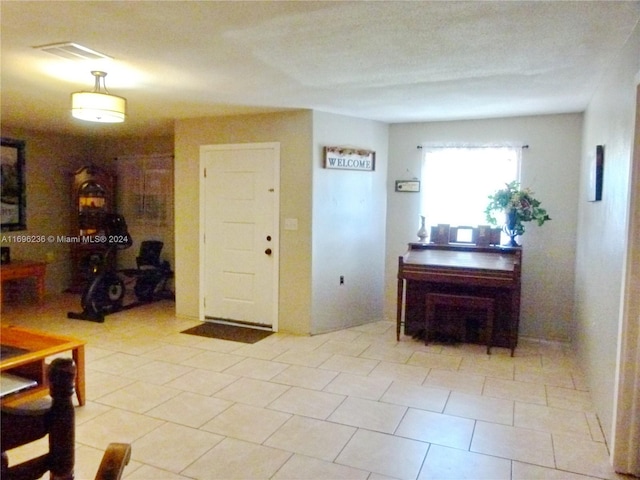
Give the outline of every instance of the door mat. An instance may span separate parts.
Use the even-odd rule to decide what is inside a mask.
[[[257,342],[267,337],[274,332],[230,325],[209,322],[205,322],[197,326],[190,328],[181,332],[187,334],[238,342],[252,344]]]

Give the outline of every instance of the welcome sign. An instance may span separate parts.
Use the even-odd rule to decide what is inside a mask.
[[[375,170],[375,151],[342,147],[325,147],[324,167],[328,169],[356,170],[365,171],[371,171]]]

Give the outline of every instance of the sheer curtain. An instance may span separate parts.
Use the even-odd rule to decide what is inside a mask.
[[[486,224],[484,210],[488,203],[488,196],[505,184],[519,179],[521,148],[511,147],[423,147],[423,161],[421,177],[421,210],[426,219],[426,225],[449,224],[453,226],[464,225],[472,226]]]

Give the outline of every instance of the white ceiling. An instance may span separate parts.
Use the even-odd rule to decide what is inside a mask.
[[[388,123],[482,118],[584,111],[601,76],[625,43],[640,17],[639,1],[411,1],[329,1],[248,2],[184,1],[1,1],[0,6],[1,36],[1,119],[3,125],[77,133],[97,132],[109,135],[171,132],[174,119],[230,114],[306,108],[383,121]],[[92,124],[70,118],[70,92],[93,89],[92,68],[107,70],[106,84],[110,92],[128,98],[128,120],[120,125]],[[61,59],[31,47],[65,41],[75,42],[115,58],[107,66]]]

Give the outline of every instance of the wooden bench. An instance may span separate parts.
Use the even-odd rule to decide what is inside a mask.
[[[436,310],[437,306],[457,307],[473,309],[482,309],[486,311],[486,317],[485,332],[487,339],[487,354],[491,353],[493,334],[493,327],[495,314],[494,299],[486,297],[450,294],[430,293],[426,294],[425,335],[425,344],[428,344],[430,336],[430,331],[435,319]]]

